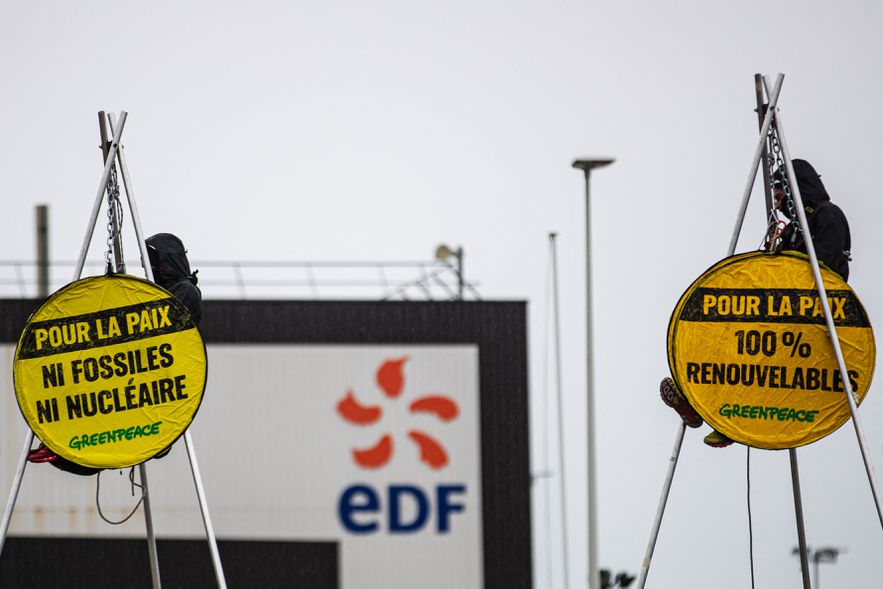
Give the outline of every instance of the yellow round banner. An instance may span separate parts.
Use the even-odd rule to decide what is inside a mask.
[[[848,372],[847,379],[841,374],[832,345],[828,337],[825,316],[807,257],[794,251],[776,255],[754,252],[723,259],[701,275],[683,294],[672,315],[668,329],[668,361],[674,380],[700,415],[715,429],[736,441],[754,447],[770,449],[791,448],[811,443],[833,432],[850,418],[844,381],[848,382],[860,404],[869,389],[875,367],[875,341],[868,316],[857,296],[838,275],[824,266],[820,269]]]
[[[127,275],[111,275],[84,279],[70,284],[50,296],[30,318],[18,342],[14,362],[14,386],[19,407],[33,432],[55,453],[82,466],[97,468],[120,468],[142,463],[170,445],[186,430],[200,406],[206,382],[207,363],[204,342],[186,307],[167,291],[150,282]]]

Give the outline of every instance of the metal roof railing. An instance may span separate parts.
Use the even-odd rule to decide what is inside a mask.
[[[445,260],[381,262],[377,261],[337,262],[261,261],[194,261],[190,265],[198,272],[199,285],[205,299],[314,299],[447,300],[480,299],[476,283],[465,280],[461,272],[462,265]],[[37,298],[39,290],[38,278],[39,266],[35,261],[0,261],[0,298]],[[71,281],[76,265],[76,261],[50,261],[48,292],[53,292]],[[85,263],[83,276],[98,275],[105,273],[105,261],[93,260]],[[140,259],[126,262],[130,274],[141,275]]]

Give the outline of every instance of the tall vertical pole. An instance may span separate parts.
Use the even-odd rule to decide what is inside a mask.
[[[37,295],[39,299],[44,299],[48,297],[49,293],[49,253],[48,234],[49,230],[48,225],[48,205],[43,204],[36,206],[36,241],[37,275]]]
[[[763,164],[762,169],[765,193],[765,202],[767,218],[770,219],[773,209],[773,200],[771,186],[771,179],[769,169],[769,149],[768,142],[764,142],[762,157]],[[766,106],[763,99],[763,91],[762,78],[761,74],[756,73],[754,77],[755,82],[756,106],[759,129],[762,130],[765,115],[764,108]]]
[[[105,160],[105,164],[104,168],[88,223],[87,230],[81,249],[76,266],[73,281],[77,280],[81,277],[89,247],[94,231],[100,209],[111,173],[111,169],[117,153],[120,139],[125,127],[127,114],[124,110],[120,116],[118,129],[109,147],[109,151]]]
[[[794,501],[801,565],[802,577],[804,589],[810,589],[811,585],[806,547],[805,524],[803,514],[798,465],[797,452],[796,448],[790,448],[789,453],[792,481],[792,490]],[[773,201],[770,170],[770,155],[768,141],[764,141],[762,156],[762,171],[766,210],[768,223],[773,220]],[[756,73],[754,77],[755,84],[756,108],[759,128],[762,132],[766,106],[763,96],[764,92],[762,74]],[[774,119],[771,125],[775,125]]]
[[[214,570],[219,589],[227,589],[226,581],[209,510],[195,451],[189,428],[184,433],[185,444],[205,529]],[[138,243],[145,275],[152,283],[155,279],[147,251],[139,214],[125,158],[124,150],[120,144],[117,154],[123,182]],[[147,524],[148,544],[151,561],[151,572],[155,588],[159,587],[159,572],[155,538],[152,523],[151,508],[147,489],[145,464],[140,464],[140,473],[144,490],[144,499],[145,517]],[[115,122],[112,113],[109,117],[110,130],[113,134]]]
[[[146,464],[142,463],[139,466],[140,483],[142,488],[144,513],[147,536],[148,552],[152,586],[155,589],[161,589],[161,579],[158,561],[158,555],[155,532],[153,526],[152,509],[148,485]]]
[[[570,589],[569,576],[568,542],[566,501],[566,485],[564,451],[565,447],[564,438],[563,398],[561,377],[560,336],[560,326],[556,234],[551,232],[549,236],[551,252],[552,294],[551,300],[554,311],[554,344],[558,434],[558,445],[559,495],[561,519],[561,547],[563,558],[563,577],[565,589]]]
[[[133,189],[130,180],[123,147],[120,145],[117,151],[117,158],[121,173],[132,220],[134,227],[139,248],[143,268],[146,276],[152,283],[154,280],[152,269],[150,265],[144,237],[141,225],[140,217]],[[108,121],[111,133],[115,135],[115,121],[113,113],[108,116]]]
[[[587,377],[586,388],[587,416],[587,477],[588,531],[588,589],[601,588],[599,573],[598,556],[596,489],[596,452],[594,418],[594,383],[593,350],[592,291],[590,178],[591,170],[611,164],[615,160],[607,158],[597,159],[575,160],[571,166],[583,170],[585,179],[586,263],[586,370]]]
[[[800,488],[799,475],[796,450],[792,448],[789,453],[791,468],[793,493],[798,533],[798,540],[800,555],[802,577],[804,589],[811,589],[808,562],[808,552],[806,544],[805,526],[804,521]]]
[[[125,273],[126,270],[122,244],[121,220],[116,213],[120,207],[118,199],[119,195],[118,184],[116,178],[116,162],[114,161],[111,168],[111,174],[107,187],[107,199],[110,222],[109,229],[111,233],[113,264],[113,270],[118,273]],[[110,145],[107,134],[107,118],[103,110],[98,113],[103,161],[106,163],[110,154]],[[117,153],[123,147],[119,146]],[[110,259],[107,264],[112,264]]]
[[[752,190],[757,174],[764,148],[767,142],[767,133],[773,121],[773,115],[775,111],[784,78],[784,74],[779,73],[771,93],[768,89],[769,103],[761,127],[759,139],[752,162],[752,166],[745,187],[728,251],[730,257],[735,251],[746,213]]]
[[[119,207],[118,194],[118,186],[115,176],[117,158],[121,164],[127,196],[131,205],[134,200],[127,177],[127,171],[122,169],[125,160],[122,155],[123,146],[119,143],[120,139],[114,132],[113,114],[107,117],[104,111],[98,112],[102,154],[106,165],[113,156],[110,180],[113,184],[108,184],[108,207]],[[144,512],[152,587],[156,589],[161,589],[161,580],[155,532],[153,524],[152,511],[146,464],[142,462],[139,466],[140,483],[142,488],[142,501]],[[122,247],[121,221],[116,214],[111,215],[112,224],[110,228],[112,235],[113,263],[116,272],[124,274],[126,270]],[[110,143],[107,132],[108,128],[117,145],[117,149],[114,155],[110,154]],[[137,216],[132,215],[140,241],[140,221]],[[126,114],[124,110],[121,115],[121,123]]]
[[[457,260],[458,286],[458,300],[462,301],[464,293],[464,249],[459,245],[455,253]]]

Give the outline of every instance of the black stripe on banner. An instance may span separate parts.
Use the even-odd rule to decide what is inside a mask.
[[[27,325],[23,334],[18,355],[19,359],[31,359],[70,352],[115,345],[186,330],[196,327],[188,311],[177,299],[167,298],[132,305],[104,310],[94,313],[65,317],[53,320],[32,322]]]
[[[817,290],[791,289],[732,289],[699,287],[693,292],[683,306],[680,319],[685,321],[708,322],[748,322],[810,324],[825,325],[826,321]],[[836,326],[855,327],[871,327],[866,311],[852,290],[828,290],[827,296]]]

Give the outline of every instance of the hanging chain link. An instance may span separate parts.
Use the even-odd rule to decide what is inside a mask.
[[[114,243],[120,235],[123,219],[123,209],[119,198],[120,194],[117,176],[116,163],[111,166],[111,170],[107,185],[107,198],[108,202],[107,217],[108,217],[107,226],[108,235],[107,240],[107,250],[105,253],[105,258],[108,275],[114,271]]]
[[[775,253],[784,245],[793,245],[799,242],[801,235],[801,228],[797,220],[797,215],[791,187],[785,168],[781,147],[779,142],[777,129],[774,122],[770,126],[768,133],[768,139],[770,147],[769,170],[769,176],[773,184],[771,191],[775,189],[775,183],[779,182],[784,192],[784,204],[792,227],[788,237],[790,244],[781,243],[783,233],[788,225],[779,219],[775,207],[770,213],[770,223],[766,238],[764,248],[771,253]],[[780,178],[776,178],[776,172],[780,172]]]

